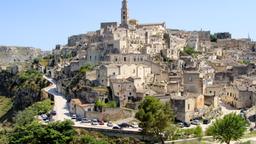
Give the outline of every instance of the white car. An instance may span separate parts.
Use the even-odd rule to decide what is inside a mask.
[[[74,119],[76,119],[77,118],[76,114],[73,114],[71,118]]]
[[[133,122],[131,125],[132,128],[139,128],[139,125],[137,123]]]

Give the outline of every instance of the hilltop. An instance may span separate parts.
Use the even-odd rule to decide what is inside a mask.
[[[45,52],[41,51],[41,49],[30,47],[11,46],[0,46],[0,65],[7,65],[11,63],[22,62],[24,62],[32,60],[34,58],[45,54]]]

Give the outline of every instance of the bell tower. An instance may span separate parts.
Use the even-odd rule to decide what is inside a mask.
[[[126,27],[127,29],[128,25],[128,21],[129,17],[128,12],[128,0],[124,0],[122,1],[121,16],[121,25],[122,27]]]

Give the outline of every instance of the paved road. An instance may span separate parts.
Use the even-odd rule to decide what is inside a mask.
[[[89,123],[85,123],[77,122],[74,120],[72,121],[76,124],[74,125],[78,127],[91,128],[106,129],[111,130],[112,128],[113,127],[108,127],[106,122],[104,125],[92,125]],[[138,132],[139,130],[139,128],[123,128],[120,130],[125,131],[131,131]],[[113,126],[117,126],[117,124],[113,124]]]
[[[242,139],[238,141],[231,141],[231,144],[239,144],[244,143],[250,141],[251,143],[252,144],[256,144],[256,137],[250,137],[252,138],[248,138]]]
[[[52,85],[44,89],[45,90],[49,93],[53,95],[54,97],[54,108],[52,108],[56,111],[56,115],[54,117],[53,115],[53,120],[56,121],[63,121],[67,119],[71,119],[69,115],[68,104],[67,106],[67,101],[62,94],[58,93],[56,87],[56,85],[53,79],[49,78],[48,78],[44,76],[44,78],[48,80],[48,81],[52,83]]]

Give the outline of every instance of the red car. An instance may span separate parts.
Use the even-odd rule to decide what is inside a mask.
[[[102,121],[97,122],[100,124],[98,125],[104,125],[104,122]]]

